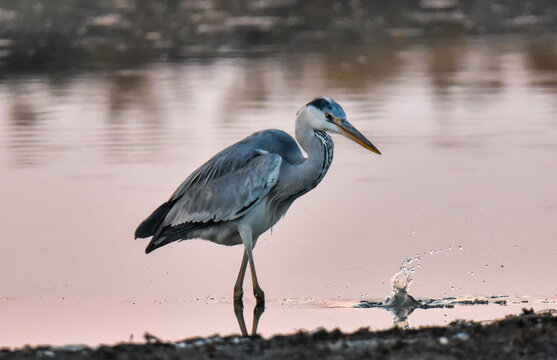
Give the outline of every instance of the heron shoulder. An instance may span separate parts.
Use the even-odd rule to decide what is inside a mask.
[[[276,129],[270,129],[257,132],[243,140],[252,146],[281,156],[283,160],[291,164],[301,164],[305,159],[296,141],[293,137],[284,131]]]
[[[270,153],[279,155],[284,161],[295,164],[303,162],[304,158],[300,151],[296,142],[290,135],[283,131],[274,129],[270,129],[257,132],[227,147],[215,155],[191,174],[178,188],[171,197],[171,199],[177,199],[190,187],[197,184],[206,184],[229,173],[234,172],[246,166],[254,158],[261,155],[261,150]]]
[[[281,165],[285,162],[297,164],[305,160],[295,140],[284,131],[273,129],[257,132],[230,146],[218,153],[191,174],[178,188],[170,198],[174,204],[166,219],[165,224],[174,226],[184,222],[197,222],[230,220],[241,216],[271,190],[278,181]]]

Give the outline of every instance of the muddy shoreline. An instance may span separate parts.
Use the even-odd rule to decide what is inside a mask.
[[[75,345],[63,347],[28,347],[14,350],[6,349],[0,350],[0,359],[54,358],[59,359],[136,359],[140,358],[161,359],[187,358],[192,359],[307,359],[311,358],[330,359],[356,359],[365,358],[415,359],[557,359],[557,317],[554,312],[536,313],[525,309],[520,316],[510,316],[494,322],[484,323],[462,321],[454,322],[444,327],[429,327],[417,329],[407,329],[394,328],[384,331],[373,331],[363,328],[353,333],[343,333],[338,330],[329,331],[321,330],[285,335],[279,335],[266,339],[257,336],[249,338],[236,336],[224,337],[193,338],[177,342],[168,342],[146,334],[147,343],[143,344],[122,343],[111,346],[90,347]]]

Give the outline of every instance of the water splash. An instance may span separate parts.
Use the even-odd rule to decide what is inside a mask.
[[[393,307],[407,307],[414,306],[418,303],[408,293],[408,289],[412,281],[412,275],[414,272],[415,268],[409,266],[413,260],[411,259],[407,259],[402,264],[399,271],[391,278],[392,293],[384,301],[385,305]]]
[[[527,299],[520,297],[513,298],[507,295],[477,296],[473,297],[461,296],[456,297],[446,296],[446,292],[443,298],[435,299],[416,299],[409,294],[408,290],[413,280],[412,277],[416,269],[420,267],[421,263],[425,256],[443,253],[446,250],[451,251],[453,248],[449,245],[447,249],[431,250],[422,254],[418,254],[413,258],[404,260],[398,272],[394,274],[390,281],[392,287],[391,294],[382,301],[373,301],[361,300],[357,305],[351,305],[351,307],[362,308],[383,308],[388,310],[393,316],[394,326],[405,328],[410,328],[408,318],[415,309],[453,308],[457,305],[485,305],[494,304],[503,306],[515,304],[521,305],[539,303],[557,303],[557,298],[547,298],[535,300]],[[451,291],[457,290],[456,286],[451,286]],[[474,276],[475,272],[469,271],[470,276]],[[458,245],[458,249],[462,250],[462,245]],[[485,268],[489,268],[489,264],[485,264]]]
[[[392,313],[395,325],[404,328],[409,328],[408,317],[415,308],[419,307],[419,302],[410,295],[408,293],[408,289],[412,281],[412,275],[415,271],[415,267],[411,266],[412,262],[416,261],[418,265],[423,257],[418,256],[413,259],[406,259],[401,265],[399,270],[391,279],[392,292],[383,302],[382,307],[387,308]]]
[[[421,262],[425,256],[438,254],[452,250],[452,246],[450,245],[445,249],[431,250],[422,254],[418,254],[413,258],[409,258],[403,261],[398,272],[392,277],[390,281],[392,288],[391,294],[381,302],[371,302],[363,300],[355,307],[380,307],[389,310],[393,316],[394,326],[405,328],[409,327],[408,317],[416,308],[434,308],[445,307],[444,304],[433,303],[428,300],[422,301],[417,300],[408,293],[409,286],[412,282],[412,276],[417,268],[421,267]],[[458,249],[462,249],[461,244]]]

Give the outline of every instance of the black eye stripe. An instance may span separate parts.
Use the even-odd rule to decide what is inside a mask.
[[[340,119],[345,118],[344,112],[340,106],[333,100],[329,98],[324,97],[315,98],[305,106],[311,106],[323,112],[325,115],[327,121],[332,122],[336,119]]]

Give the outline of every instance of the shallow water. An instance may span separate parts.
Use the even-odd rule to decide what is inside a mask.
[[[525,304],[539,310],[556,307],[555,258],[557,254],[557,49],[555,38],[527,39],[496,37],[418,43],[410,45],[392,44],[334,54],[284,54],[252,58],[195,59],[182,63],[153,63],[141,69],[47,75],[5,76],[0,82],[0,218],[4,234],[0,247],[0,312],[0,347],[26,344],[107,343],[140,338],[145,330],[166,339],[239,332],[230,299],[243,248],[225,247],[198,240],[167,246],[145,256],[146,240],[132,240],[135,226],[168,196],[190,172],[223,147],[261,128],[280,128],[293,133],[295,111],[314,97],[325,93],[343,105],[349,120],[383,152],[381,157],[366,151],[343,138],[335,137],[335,161],[321,185],[297,201],[273,230],[262,236],[254,253],[260,281],[269,301],[258,330],[263,335],[320,327],[354,330],[361,326],[391,327],[393,318],[385,309],[359,309],[329,306],[336,301],[382,300],[391,292],[390,279],[405,258],[423,257],[413,275],[411,295],[421,299],[501,295],[533,299]],[[445,323],[456,318],[487,320],[520,311],[521,304],[459,307],[452,309],[416,310],[409,318],[410,326]],[[251,290],[246,280],[246,322],[251,322]]]

